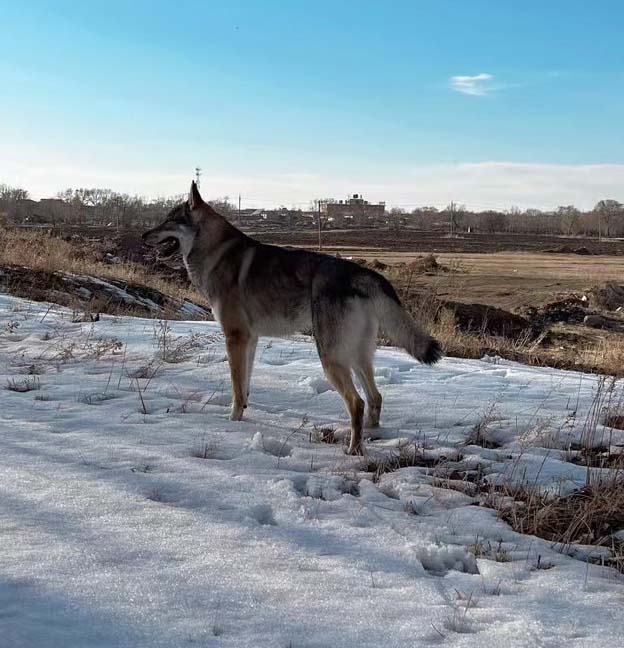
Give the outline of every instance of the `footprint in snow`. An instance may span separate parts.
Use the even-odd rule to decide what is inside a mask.
[[[444,576],[449,570],[472,574],[478,574],[479,572],[475,557],[462,547],[456,546],[441,546],[432,545],[419,548],[416,553],[424,569],[431,574],[437,576]]]
[[[284,440],[273,437],[265,436],[260,432],[256,432],[253,437],[251,443],[251,448],[276,457],[282,458],[290,456],[292,454],[293,448]]]
[[[277,526],[277,523],[274,517],[272,508],[268,505],[264,504],[260,504],[251,507],[248,511],[246,517],[253,519],[259,524],[263,526]]]
[[[301,497],[309,497],[326,501],[333,501],[339,499],[345,494],[355,496],[359,496],[359,485],[357,481],[352,479],[347,479],[338,475],[313,475],[308,477],[294,478],[291,480],[294,488]]]

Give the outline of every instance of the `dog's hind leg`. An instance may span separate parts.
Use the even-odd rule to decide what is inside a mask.
[[[351,435],[348,453],[352,455],[362,454],[363,449],[362,442],[362,434],[364,407],[364,402],[359,395],[352,380],[351,369],[334,361],[327,356],[321,356],[321,361],[327,377],[329,381],[335,388],[342,397],[344,401],[350,416],[351,426]]]
[[[312,316],[313,333],[321,361],[327,378],[342,397],[350,416],[351,428],[351,435],[348,454],[363,454],[362,434],[364,403],[353,382],[352,369],[358,358],[363,333],[368,331],[361,302],[350,295],[344,295],[335,291],[335,287],[324,281],[313,287]]]
[[[245,388],[245,406],[247,406],[250,393],[250,387],[251,379],[257,346],[258,341],[258,337],[254,336],[249,341],[247,348],[246,365]]]
[[[375,382],[373,360],[376,348],[378,329],[378,323],[375,317],[364,318],[364,323],[360,337],[356,340],[357,348],[353,363],[355,372],[366,396],[368,413],[365,422],[365,427],[377,427],[379,423],[382,401],[382,397],[378,390]]]
[[[365,392],[368,410],[366,420],[364,425],[369,428],[378,427],[379,423],[382,404],[382,397],[377,388],[374,377],[374,368],[371,360],[365,361],[360,360],[355,370],[356,374],[361,385]]]

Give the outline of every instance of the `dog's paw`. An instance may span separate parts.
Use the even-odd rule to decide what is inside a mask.
[[[232,407],[232,408],[229,419],[232,421],[238,421],[242,420],[244,408],[243,406],[238,406],[236,407]]]

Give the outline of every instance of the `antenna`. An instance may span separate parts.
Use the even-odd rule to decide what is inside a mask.
[[[201,168],[197,166],[196,168],[195,166],[195,172],[196,184],[199,190],[200,184]]]

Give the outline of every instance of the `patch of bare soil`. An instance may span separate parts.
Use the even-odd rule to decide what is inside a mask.
[[[624,242],[619,240],[598,240],[582,237],[568,237],[549,235],[535,235],[504,233],[489,234],[481,233],[463,233],[459,236],[449,237],[447,228],[441,228],[437,231],[406,228],[396,229],[377,228],[369,229],[325,230],[322,234],[323,249],[345,253],[349,250],[379,250],[418,253],[478,252],[527,251],[541,252],[548,251],[564,254],[563,248],[569,248],[571,254],[584,255],[583,247],[591,255],[624,255]],[[264,242],[283,245],[301,246],[316,250],[318,243],[318,233],[312,230],[279,230],[269,232],[248,229],[247,233]]]

